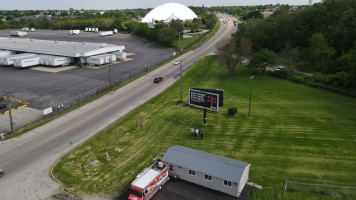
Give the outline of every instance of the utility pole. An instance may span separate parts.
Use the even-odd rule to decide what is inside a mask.
[[[14,130],[12,117],[11,110],[11,105],[10,98],[14,96],[10,93],[12,92],[4,91],[3,92],[7,99],[8,103],[8,109],[9,113],[10,121],[11,132],[15,131]]]
[[[250,112],[251,108],[251,104],[252,92],[252,81],[254,78],[254,76],[252,76],[248,79],[250,79],[250,95],[249,108],[249,112],[248,116],[249,120],[251,117]]]
[[[180,66],[180,87],[181,99],[181,103],[183,103],[182,98],[182,61],[181,59]]]

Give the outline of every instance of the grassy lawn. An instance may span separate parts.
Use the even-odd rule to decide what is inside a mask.
[[[174,85],[164,92],[129,114],[124,118],[106,129],[69,154],[63,157],[54,169],[54,174],[65,186],[77,192],[109,194],[120,194],[128,188],[131,182],[142,169],[148,166],[157,155],[163,155],[170,146],[180,145],[251,163],[250,176],[253,182],[262,185],[264,189],[271,191],[282,191],[286,179],[304,179],[313,181],[356,185],[355,179],[356,175],[356,99],[333,94],[295,84],[268,76],[257,74],[252,84],[252,107],[251,111],[252,119],[247,119],[248,112],[250,80],[247,78],[252,75],[245,69],[239,69],[235,77],[227,77],[224,68],[220,67],[215,57],[207,57],[187,72],[183,79],[183,91],[184,99],[188,99],[188,89],[193,87],[225,89],[224,106],[220,108],[218,114],[208,113],[207,118],[208,126],[201,125],[203,118],[203,111],[182,106],[176,102],[180,99],[180,92],[179,81]],[[190,134],[190,128],[200,128],[204,134],[204,140],[195,140]],[[234,117],[226,115],[229,107],[237,107],[239,114]],[[315,198],[314,196],[297,193],[288,193],[293,198],[302,199],[306,197]],[[93,167],[88,164],[96,159],[100,163]],[[143,122],[143,129],[136,127],[136,121]],[[107,151],[111,159],[104,158]]]
[[[172,45],[178,48],[179,48],[179,46],[184,49],[182,50],[185,52],[196,49],[197,48],[203,43],[215,35],[215,33],[219,30],[220,26],[220,21],[218,21],[215,25],[211,32],[210,32],[207,34],[202,38],[201,38],[200,42],[199,42],[194,43],[194,42],[205,33],[197,33],[195,34],[185,33],[185,35],[190,35],[194,37],[190,38],[184,38],[180,40],[180,46],[179,44],[179,40],[175,40]],[[195,43],[189,48],[187,48],[190,44]]]

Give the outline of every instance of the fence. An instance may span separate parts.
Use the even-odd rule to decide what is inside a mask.
[[[351,185],[335,184],[329,183],[315,182],[304,180],[293,180],[287,179],[286,181],[283,195],[285,195],[287,191],[293,192],[291,191],[293,191],[317,194],[334,198],[356,197],[356,187],[355,185]]]
[[[57,112],[69,107],[77,104],[94,97],[102,93],[110,88],[110,83],[109,81],[107,82],[102,84],[91,88],[85,91],[78,91],[81,93],[77,95],[67,99],[66,95],[60,95],[54,99],[49,99],[52,98],[47,96],[37,99],[37,101],[44,102],[52,102],[43,107],[52,107],[52,112]],[[113,87],[124,82],[129,80],[131,78],[140,74],[144,72],[145,70],[146,69],[142,68],[117,78],[113,77],[111,77],[111,86]]]

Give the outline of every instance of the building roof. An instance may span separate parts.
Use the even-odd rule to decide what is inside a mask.
[[[236,183],[239,183],[242,176],[245,170],[251,164],[239,161],[224,157],[213,154],[208,153],[177,145],[177,146],[170,147],[163,157],[162,160],[166,162],[180,166],[186,168],[197,171],[216,177],[222,178],[222,179]]]
[[[0,50],[8,50],[24,52],[52,55],[71,57],[85,57],[100,54],[117,51],[122,51],[126,46],[121,46],[103,43],[88,43],[61,41],[40,40],[36,40],[27,38],[8,38],[0,37]]]
[[[159,6],[150,11],[142,20],[142,22],[149,23],[154,23],[155,20],[167,22],[169,22],[174,19],[175,20],[179,19],[183,21],[188,20],[192,20],[198,16],[190,9],[184,5],[176,3],[167,3]]]

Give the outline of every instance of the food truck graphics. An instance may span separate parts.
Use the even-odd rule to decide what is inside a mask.
[[[157,160],[154,164],[142,171],[131,184],[130,190],[130,194],[128,198],[130,200],[149,200],[161,187],[164,184],[169,180],[168,175],[168,170],[167,166],[163,164],[162,160]]]

